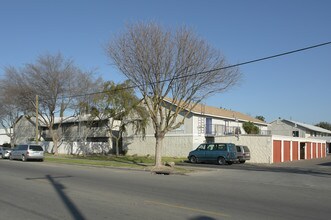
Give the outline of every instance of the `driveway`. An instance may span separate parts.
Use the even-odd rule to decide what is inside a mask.
[[[325,158],[313,159],[279,163],[271,164],[258,164],[252,163],[238,164],[228,165],[206,164],[192,164],[188,162],[184,163],[178,164],[179,166],[190,167],[196,168],[198,170],[200,169],[205,170],[226,169],[254,171],[262,171],[277,172],[305,174],[327,175],[331,175],[331,155],[329,155]]]

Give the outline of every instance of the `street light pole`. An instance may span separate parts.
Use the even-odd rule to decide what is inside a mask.
[[[38,143],[38,139],[39,133],[38,126],[39,128],[38,122],[39,106],[39,99],[37,94],[36,97],[36,128],[35,139],[37,145]]]

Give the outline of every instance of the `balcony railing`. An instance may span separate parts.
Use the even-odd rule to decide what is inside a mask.
[[[245,134],[245,133],[242,127],[235,126],[231,126],[219,125],[211,124],[213,125],[206,126],[205,133],[206,136],[219,136],[232,135]],[[271,131],[269,130],[260,130],[258,135],[271,135]]]

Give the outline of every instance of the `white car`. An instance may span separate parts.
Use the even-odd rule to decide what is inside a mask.
[[[11,154],[12,149],[7,147],[0,147],[0,158],[5,159],[5,158],[9,158],[10,156],[10,152]]]

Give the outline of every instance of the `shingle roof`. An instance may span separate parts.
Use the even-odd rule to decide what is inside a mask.
[[[254,123],[263,125],[267,125],[268,124],[260,120],[245,114],[235,111],[219,108],[214,107],[201,104],[197,104],[192,110],[192,113],[200,115],[205,115],[212,116],[220,118],[235,120],[237,119],[237,120],[246,122],[250,121]],[[169,103],[173,104],[171,100],[172,99],[164,99]]]

